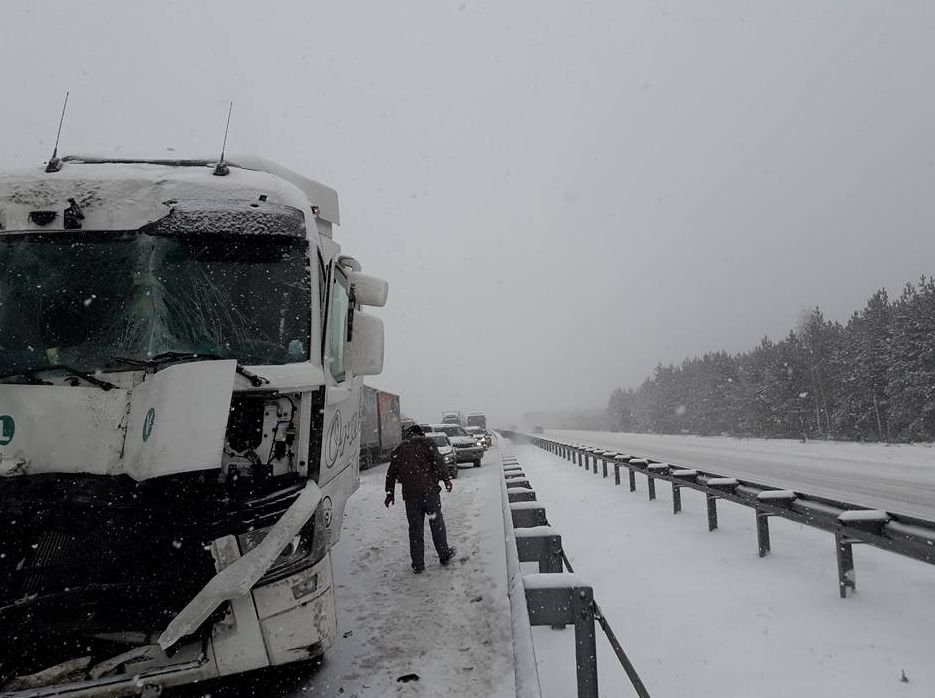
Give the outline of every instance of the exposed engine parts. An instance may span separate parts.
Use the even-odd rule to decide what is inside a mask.
[[[244,478],[255,481],[296,472],[296,454],[294,448],[298,427],[298,406],[301,398],[300,394],[260,393],[236,393],[231,401],[230,414],[222,460],[221,478],[231,486],[236,487]]]

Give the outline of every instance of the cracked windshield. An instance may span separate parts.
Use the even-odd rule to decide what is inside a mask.
[[[929,0],[763,0],[416,1],[408,3],[5,0],[0,6],[5,95],[0,142],[0,698],[599,698],[931,698],[935,692],[935,360],[935,92],[935,5]]]

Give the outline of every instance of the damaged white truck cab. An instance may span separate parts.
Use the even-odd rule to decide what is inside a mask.
[[[58,168],[0,176],[0,696],[121,696],[316,657],[333,642],[337,628],[329,550],[339,537],[346,500],[358,486],[359,411],[362,377],[383,370],[383,322],[360,308],[385,304],[387,283],[364,275],[355,259],[341,256],[331,230],[339,221],[336,191],[265,160],[233,157],[226,162],[65,158]]]

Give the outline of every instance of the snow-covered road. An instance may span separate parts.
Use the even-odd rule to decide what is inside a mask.
[[[547,431],[545,436],[583,443],[620,452],[702,469],[759,482],[927,519],[935,519],[935,449],[928,445],[893,445],[814,441],[803,443],[792,440],[742,439],[723,437],[680,436],[583,431]]]
[[[391,509],[383,508],[385,465],[361,473],[361,488],[348,503],[342,539],[333,552],[339,609],[339,640],[328,654],[322,670],[306,688],[315,695],[359,697],[396,696],[446,697],[491,696],[506,698],[513,695],[512,637],[507,593],[498,462],[488,457],[480,469],[462,468],[450,495],[441,495],[450,543],[458,547],[458,560],[449,568],[439,567],[426,525],[426,572],[414,576],[409,565],[407,525],[401,496]],[[419,681],[399,682],[399,676],[418,674]]]
[[[757,557],[754,519],[749,509],[724,502],[719,509],[720,529],[708,534],[703,495],[685,490],[682,514],[673,517],[667,497],[650,503],[642,479],[637,494],[530,445],[513,448],[552,524],[563,535],[563,545],[577,573],[593,584],[595,595],[654,698],[703,698],[821,696],[832,698],[929,697],[935,694],[935,591],[935,568],[866,546],[855,548],[858,593],[844,601],[838,597],[833,538],[827,533],[779,519],[772,521],[772,552],[765,560]],[[544,698],[574,695],[573,633],[537,628],[534,633]],[[601,635],[598,646],[601,696],[633,696],[633,691]]]
[[[442,493],[442,504],[450,542],[458,548],[457,560],[447,569],[439,566],[426,524],[426,571],[418,577],[410,569],[405,509],[398,493],[396,507],[383,508],[386,464],[361,472],[361,488],[348,501],[341,540],[332,551],[338,609],[338,638],[319,668],[307,665],[278,668],[231,679],[195,695],[214,698],[263,698],[320,696],[324,698],[373,698],[392,696],[435,698],[513,697],[515,693],[510,613],[507,593],[500,483],[502,472],[495,451],[489,451],[482,468],[462,468],[451,494]],[[399,678],[415,674],[419,678],[401,682]]]

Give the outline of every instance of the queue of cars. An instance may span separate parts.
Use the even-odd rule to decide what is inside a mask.
[[[492,438],[486,430],[472,427],[464,428],[457,424],[445,423],[425,424],[420,425],[426,433],[427,438],[435,444],[441,456],[454,455],[454,461],[453,468],[450,459],[444,461],[448,464],[451,477],[457,477],[458,463],[470,463],[475,467],[480,467],[484,451],[492,445]],[[449,445],[452,451],[446,450]]]

